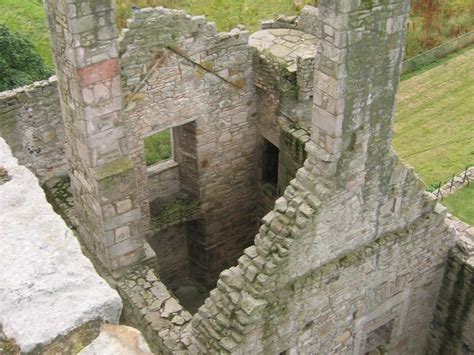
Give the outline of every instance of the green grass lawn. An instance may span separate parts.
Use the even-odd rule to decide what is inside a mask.
[[[219,31],[227,31],[239,24],[245,24],[252,31],[258,30],[260,20],[270,19],[280,14],[295,15],[299,13],[300,8],[296,7],[293,0],[116,0],[116,9],[117,23],[120,28],[125,27],[127,17],[131,17],[130,4],[133,3],[141,7],[148,7],[161,6],[183,9],[193,15],[206,15],[210,21],[215,21]],[[444,42],[463,33],[474,30],[474,2],[470,0],[447,0],[440,2],[433,15],[427,16],[427,10],[421,5],[425,2],[421,0],[412,0],[413,9],[411,14],[406,47],[407,58],[439,45]],[[42,0],[0,0],[0,24],[6,24],[10,30],[20,32],[32,40],[38,52],[45,60],[48,66],[52,66],[50,46]],[[318,0],[303,0],[305,4],[316,4]],[[433,18],[431,22],[426,21]]]
[[[401,82],[398,95],[398,99],[393,146],[403,160],[413,166],[428,186],[441,182],[447,181],[452,175],[461,171],[467,166],[474,166],[474,47],[471,48],[431,69]]]
[[[464,188],[449,196],[443,200],[443,204],[448,207],[451,213],[470,225],[474,225],[474,183],[471,183],[469,186]]]
[[[47,28],[42,0],[0,0],[0,24],[5,24],[13,32],[19,32],[33,42],[36,50],[44,59],[47,66],[53,69],[52,56],[51,58],[49,36]]]

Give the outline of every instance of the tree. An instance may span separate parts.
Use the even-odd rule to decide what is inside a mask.
[[[18,34],[10,32],[5,25],[0,25],[0,92],[6,90],[25,85],[37,80],[42,80],[47,78],[52,75],[52,71],[46,67],[42,58],[35,52],[33,44],[26,38]]]

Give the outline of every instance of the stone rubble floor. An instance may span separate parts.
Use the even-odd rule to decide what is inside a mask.
[[[281,61],[285,63],[289,72],[297,72],[297,57],[315,57],[317,50],[316,44],[317,40],[315,36],[304,32],[292,29],[269,29],[259,31],[251,35],[249,41],[249,45],[263,52],[267,51]]]

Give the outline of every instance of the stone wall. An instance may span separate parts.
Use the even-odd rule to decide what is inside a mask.
[[[317,34],[317,26],[315,26],[319,12],[317,7],[306,5],[302,10],[300,16],[287,16],[281,15],[274,19],[269,20],[261,21],[261,30],[270,29],[277,29],[279,28],[294,29],[298,30],[315,35]]]
[[[266,26],[262,22],[262,28],[278,29],[272,32],[264,31],[257,32],[251,36],[250,43],[253,53],[254,86],[256,86],[258,117],[257,124],[259,136],[258,163],[258,218],[262,217],[273,208],[276,198],[282,195],[284,190],[295,176],[298,169],[302,167],[306,157],[305,144],[309,139],[310,134],[313,87],[314,48],[310,46],[305,47],[306,43],[315,40],[313,36],[297,31],[279,31],[282,27],[286,29],[291,28],[296,29],[300,18],[289,18],[294,27],[283,26],[281,22],[284,18],[280,17],[278,21],[269,22]],[[262,179],[266,163],[263,156],[266,144],[265,140],[279,149],[278,160],[278,180],[276,186],[272,186]],[[285,44],[293,47],[299,52],[296,58],[290,59],[283,55],[287,49],[282,44],[285,38],[292,39]],[[306,10],[315,9],[309,6]]]
[[[214,23],[209,23],[202,17],[192,17],[180,11],[158,8],[142,10],[134,14],[122,36],[120,43],[122,83],[125,97],[129,128],[135,136],[138,143],[133,149],[133,158],[137,167],[143,160],[143,149],[141,141],[145,135],[167,128],[193,124],[186,132],[188,136],[193,134],[194,153],[183,155],[188,162],[180,163],[181,176],[189,181],[181,181],[181,188],[200,198],[202,215],[198,234],[189,235],[192,268],[204,283],[213,283],[221,270],[231,265],[249,242],[255,230],[252,215],[254,209],[256,136],[251,75],[251,59],[247,44],[249,34],[238,30],[217,34]],[[143,177],[146,170],[142,167],[136,170]],[[141,178],[141,186],[146,187],[146,178]],[[141,195],[146,201],[146,191],[142,191]]]
[[[189,280],[189,254],[186,237],[187,233],[185,224],[180,224],[171,226],[162,230],[158,233],[153,234],[148,240],[150,245],[156,253],[159,266],[159,275],[161,280],[169,287],[171,287],[183,284]]]
[[[158,278],[153,269],[145,266],[131,272],[122,280],[117,285],[120,294],[124,302],[123,320],[127,323],[132,325],[142,330],[148,340],[153,351],[158,354],[174,354],[179,351],[183,352],[190,344],[192,340],[191,316],[178,302],[169,292],[165,285]]]
[[[140,208],[139,184],[131,157],[134,144],[133,136],[127,131],[123,111],[123,98],[120,82],[120,68],[117,45],[113,2],[109,0],[98,0],[88,3],[79,0],[66,2],[47,0],[45,4],[57,74],[61,109],[66,139],[66,153],[81,236],[88,246],[108,269],[118,272],[144,259],[144,234],[147,229],[147,216]]]
[[[179,194],[180,190],[180,175],[179,166],[173,161],[169,161],[160,164],[157,166],[147,170],[148,179],[148,195],[149,201],[153,201],[157,199],[164,201],[169,201]]]
[[[292,72],[288,71],[288,67],[277,58],[268,53],[253,49],[254,84],[257,88],[258,101],[258,123],[259,131],[262,135],[275,144],[279,140],[280,134],[280,126],[284,124],[295,123],[306,129],[310,129],[311,103],[310,96],[305,93],[309,86],[311,93],[313,88],[312,82],[313,76],[304,75],[306,74],[308,66],[298,66],[298,70]],[[304,78],[304,81],[298,81],[298,78]]]
[[[62,342],[64,346],[69,342],[74,350],[76,343],[86,342],[86,338],[65,340],[69,334],[82,327],[88,327],[93,322],[106,322],[117,323],[122,309],[122,303],[118,295],[96,272],[91,262],[82,254],[80,245],[70,229],[47,201],[37,179],[26,167],[19,165],[4,140],[0,137],[0,166],[8,172],[8,180],[0,179],[0,244],[0,309],[0,333],[14,341],[23,353],[35,350],[39,353],[46,348]],[[97,336],[91,325],[92,332],[82,332],[93,336],[91,340]],[[0,336],[0,347],[4,340]]]
[[[279,179],[278,184],[278,195],[281,196],[286,188],[295,177],[297,172],[303,165],[307,157],[307,154],[305,149],[305,145],[310,139],[310,132],[307,131],[295,125],[286,125],[281,128],[282,132],[280,140],[280,154],[279,159],[280,161],[278,175]]]
[[[466,225],[459,221],[453,220],[448,223],[456,229],[459,240],[456,246],[450,253],[444,277],[443,283],[437,303],[434,318],[431,329],[431,336],[428,343],[428,354],[469,354],[474,352],[474,234],[473,227]]]
[[[51,77],[48,81],[42,81],[17,89],[0,93],[0,136],[4,138],[10,146],[15,156],[19,159],[20,163],[32,169],[42,182],[54,176],[59,176],[67,174],[67,167],[65,155],[65,141],[63,127],[61,119],[57,83],[55,77]]]
[[[374,2],[370,1],[320,0],[319,5],[320,18],[317,23],[320,47],[316,58],[313,117],[311,141],[306,143],[308,158],[270,214],[264,217],[264,223],[255,239],[255,246],[247,249],[236,267],[222,272],[216,288],[193,320],[197,340],[194,345],[202,351],[245,353],[345,353],[363,354],[375,347],[385,347],[390,353],[423,353],[447,255],[453,243],[452,235],[444,223],[445,211],[424,191],[424,187],[413,171],[400,163],[390,149],[394,102],[401,69],[405,30],[408,17],[408,1]]]

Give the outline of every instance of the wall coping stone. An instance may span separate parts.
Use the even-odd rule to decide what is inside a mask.
[[[118,322],[122,306],[120,297],[96,272],[91,262],[83,255],[78,241],[62,219],[54,212],[36,178],[27,168],[19,165],[4,140],[0,137],[0,165],[7,169],[12,179],[0,186],[0,242],[2,246],[0,250],[0,322],[7,337],[13,338],[23,351],[28,352],[39,346],[46,345],[59,336],[65,335],[76,328],[91,321],[98,320],[114,323]]]

